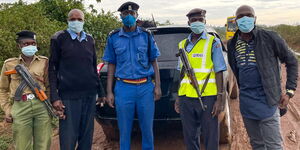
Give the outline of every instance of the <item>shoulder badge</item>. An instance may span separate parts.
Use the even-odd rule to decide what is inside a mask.
[[[112,36],[113,34],[118,33],[121,29],[120,28],[118,29],[112,30],[109,34],[108,36]]]
[[[140,27],[142,31],[149,33],[147,34],[152,34],[152,32],[148,29],[141,27]]]

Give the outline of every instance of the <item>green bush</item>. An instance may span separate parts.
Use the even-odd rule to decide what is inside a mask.
[[[9,145],[11,144],[13,140],[12,137],[5,135],[1,135],[0,138],[0,150],[4,150],[8,149]]]
[[[1,26],[0,31],[0,66],[2,69],[3,61],[9,58],[18,56],[20,53],[20,49],[18,49],[15,41],[16,37],[16,33],[22,30],[29,30],[34,31],[37,35],[37,39],[39,50],[38,54],[46,56],[49,56],[49,51],[50,39],[53,34],[59,30],[63,30],[67,28],[67,14],[71,9],[76,8],[83,10],[85,13],[85,25],[84,27],[85,31],[93,36],[96,42],[96,47],[98,51],[98,56],[101,55],[105,45],[107,36],[110,31],[121,26],[120,22],[116,16],[109,12],[105,12],[102,10],[99,14],[94,8],[90,13],[85,10],[81,0],[40,0],[39,2],[32,4],[27,4],[21,1],[11,4],[0,4],[0,16],[1,20],[0,25]],[[89,7],[93,7],[92,5]]]
[[[51,37],[56,31],[61,30],[65,28],[65,24],[55,20],[51,20],[45,16],[43,11],[39,5],[35,4],[28,5],[22,4],[15,4],[8,8],[0,10],[0,16],[1,20],[0,25],[1,26],[0,33],[1,37],[0,38],[0,66],[2,66],[4,60],[11,57],[15,57],[20,54],[20,50],[17,46],[15,39],[16,39],[16,33],[22,30],[29,30],[34,31],[37,35],[38,46],[40,49],[38,53],[41,55],[49,56],[49,42]]]
[[[296,26],[286,25],[279,25],[271,27],[270,28],[270,29],[275,31],[281,35],[285,40],[291,48],[299,52],[300,52],[300,25]]]

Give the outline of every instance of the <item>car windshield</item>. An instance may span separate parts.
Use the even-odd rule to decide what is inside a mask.
[[[160,34],[154,35],[154,38],[160,51],[161,55],[162,56],[158,57],[158,61],[176,61],[179,59],[175,56],[177,52],[178,54],[178,43],[182,40],[188,37],[188,33],[174,33],[170,34]]]
[[[228,32],[235,32],[236,30],[236,24],[233,22],[228,22],[228,29],[227,27]]]

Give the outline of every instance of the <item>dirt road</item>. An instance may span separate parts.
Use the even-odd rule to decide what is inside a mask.
[[[281,123],[282,133],[284,144],[285,150],[300,150],[300,100],[300,80],[298,80],[298,87],[297,92],[295,96],[291,101],[289,106],[289,110],[286,115],[281,118]],[[242,120],[239,110],[239,102],[236,98],[235,100],[231,99],[230,102],[231,123],[232,127],[232,143],[225,145],[220,145],[221,150],[251,150],[248,138]],[[181,131],[167,131],[163,133],[159,133],[155,134],[155,150],[184,150],[185,148],[183,143],[183,139]],[[93,146],[93,150],[114,150],[118,149],[118,142],[108,142],[105,138],[101,127],[95,120],[95,126]],[[134,136],[132,142],[132,150],[141,150],[141,138],[138,136]],[[53,140],[52,146],[51,150],[58,150],[58,135]],[[285,69],[283,69],[283,83],[285,83]]]

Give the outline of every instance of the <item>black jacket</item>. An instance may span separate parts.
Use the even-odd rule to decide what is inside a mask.
[[[298,69],[298,64],[297,60],[292,51],[290,51],[285,41],[276,33],[272,31],[268,31],[263,29],[257,29],[257,28],[252,31],[254,37],[255,43],[255,55],[258,69],[262,79],[263,88],[266,95],[267,101],[269,105],[275,105],[279,104],[281,93],[281,86],[280,65],[279,61],[285,64],[287,69],[287,76],[286,89],[296,90],[297,85]],[[235,47],[237,41],[238,35],[241,32],[238,30],[232,39],[228,41],[227,47],[228,49],[228,58],[229,64],[237,79],[239,82],[239,77],[236,58],[234,54],[236,50]]]

